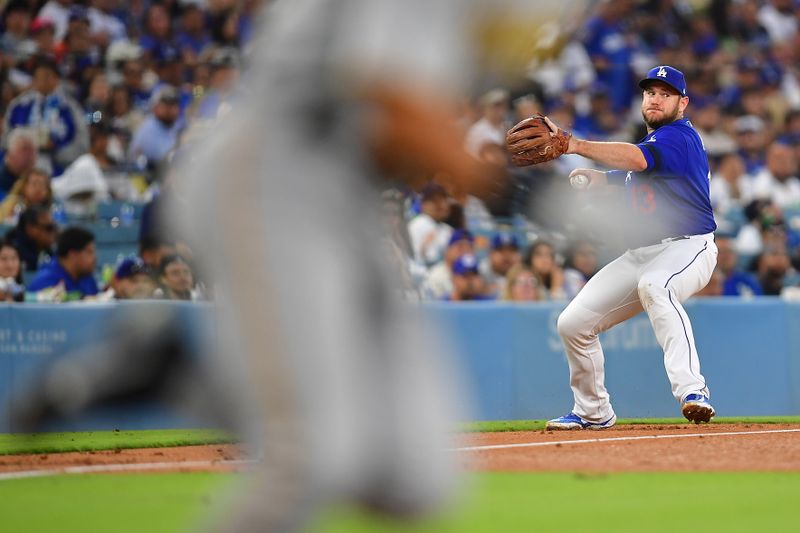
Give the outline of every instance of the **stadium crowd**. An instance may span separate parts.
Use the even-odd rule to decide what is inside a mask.
[[[531,64],[527,73],[512,82],[486,72],[482,89],[465,99],[454,117],[463,132],[465,153],[505,174],[504,186],[481,199],[441,176],[422,177],[419,188],[388,188],[381,199],[388,230],[385,254],[397,267],[402,292],[414,300],[569,300],[604,263],[603,236],[575,225],[549,194],[572,169],[591,164],[573,155],[528,170],[511,168],[504,147],[505,131],[518,120],[540,111],[584,139],[638,141],[645,134],[635,82],[653,65],[670,64],[687,74],[690,102],[687,114],[702,136],[711,161],[711,197],[718,224],[719,265],[705,296],[797,295],[800,290],[800,180],[797,173],[800,154],[800,2],[789,0],[609,0],[593,2],[580,30],[551,58]],[[171,191],[169,167],[177,149],[224,117],[247,84],[239,83],[256,15],[266,2],[255,0],[10,0],[0,3],[0,110],[3,116],[0,167],[0,220],[10,228],[0,249],[0,297],[9,301],[146,298],[198,299],[205,297],[191,265],[191,252],[165,234],[156,208]],[[124,257],[98,280],[97,246],[93,234],[79,223],[95,216],[98,203],[110,201],[144,204],[137,257]]]
[[[156,205],[165,190],[170,160],[186,136],[219,120],[229,109],[236,96],[243,52],[250,41],[255,16],[262,2],[229,0],[10,0],[0,3],[0,111],[3,117],[0,162],[0,222],[7,228],[0,253],[0,299],[57,302],[84,299],[162,298],[195,300],[203,297],[202,285],[194,280],[190,251],[174,242],[164,231]],[[136,256],[122,257],[113,265],[98,264],[99,246],[90,228],[98,222],[119,225],[122,218],[123,225],[141,227]],[[96,207],[104,202],[119,202],[125,206],[119,217],[100,222]],[[141,213],[141,219],[129,220],[134,212]],[[135,204],[145,205],[144,209],[133,210]]]
[[[503,150],[505,133],[512,124],[539,111],[583,139],[640,142],[645,133],[636,83],[653,65],[670,64],[686,73],[690,101],[687,115],[702,136],[711,163],[710,192],[718,228],[719,263],[711,283],[699,295],[730,296],[780,295],[797,298],[800,286],[800,184],[797,161],[800,156],[800,78],[798,21],[800,2],[793,0],[765,0],[651,1],[609,0],[595,3],[580,32],[552,59],[532,65],[525,82],[491,88],[463,107],[464,148],[475,157],[507,168],[511,185],[503,198],[485,198],[486,202],[433,185],[405,195],[405,207],[410,208],[406,239],[398,245],[405,248],[411,277],[418,276],[417,295],[424,299],[568,300],[604,262],[604,235],[576,226],[552,192],[553,182],[564,182],[571,169],[597,166],[576,156],[564,156],[553,163],[522,170],[510,168]]]

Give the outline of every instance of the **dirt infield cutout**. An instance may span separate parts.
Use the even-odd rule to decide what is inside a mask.
[[[687,425],[623,425],[601,431],[532,431],[458,434],[458,448],[452,449],[466,469],[481,471],[564,471],[587,472],[698,471],[800,471],[800,424],[731,424]],[[125,449],[102,451],[0,456],[0,480],[44,475],[129,472],[242,471],[256,463],[239,445],[215,444],[166,448]]]
[[[565,471],[598,472],[687,471],[800,471],[800,424],[729,424],[687,425],[624,425],[601,431],[539,431],[472,434],[461,439],[460,453],[464,466],[474,470],[497,471]]]

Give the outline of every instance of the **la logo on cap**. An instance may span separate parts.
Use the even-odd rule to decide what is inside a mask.
[[[661,77],[665,77],[667,76],[667,72],[663,66],[661,67],[659,67],[659,69],[657,72],[656,76]]]

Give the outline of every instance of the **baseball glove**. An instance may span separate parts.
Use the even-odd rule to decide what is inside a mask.
[[[572,133],[559,129],[554,132],[548,125],[544,115],[536,114],[531,117],[521,121],[508,131],[506,139],[507,149],[511,155],[512,163],[517,166],[528,166],[550,161],[559,157],[567,152]]]

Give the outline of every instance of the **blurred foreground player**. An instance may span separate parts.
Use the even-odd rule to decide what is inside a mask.
[[[219,317],[224,331],[219,352],[235,365],[241,355],[254,415],[248,430],[261,449],[260,462],[234,507],[213,529],[233,532],[302,530],[320,506],[338,500],[353,501],[409,517],[439,507],[454,485],[454,458],[446,451],[458,408],[463,407],[456,373],[443,358],[446,351],[418,314],[395,303],[391,283],[400,275],[385,271],[381,262],[380,197],[376,182],[387,167],[413,166],[430,172],[440,168],[463,179],[482,179],[474,163],[460,151],[446,96],[459,86],[458,27],[451,18],[460,12],[456,1],[424,2],[294,0],[270,5],[250,69],[250,96],[231,112],[217,133],[194,151],[186,168],[189,212],[177,223],[196,238],[191,244],[199,264],[219,288]]]
[[[400,276],[383,270],[380,260],[378,180],[390,171],[393,178],[442,170],[469,189],[492,180],[492,175],[461,150],[461,137],[450,113],[469,73],[472,58],[466,57],[475,20],[483,15],[469,2],[454,0],[396,2],[391,0],[349,1],[295,0],[273,4],[252,62],[249,99],[233,111],[214,138],[199,149],[185,176],[192,176],[190,211],[181,223],[198,238],[193,247],[204,270],[220,284],[221,315],[227,329],[222,348],[227,355],[244,354],[264,456],[241,505],[222,526],[227,531],[287,531],[302,527],[317,506],[335,499],[352,499],[399,514],[414,515],[438,507],[454,484],[452,458],[445,450],[459,400],[457,373],[446,365],[442,346],[416,314],[400,308],[392,301],[391,280]]]

